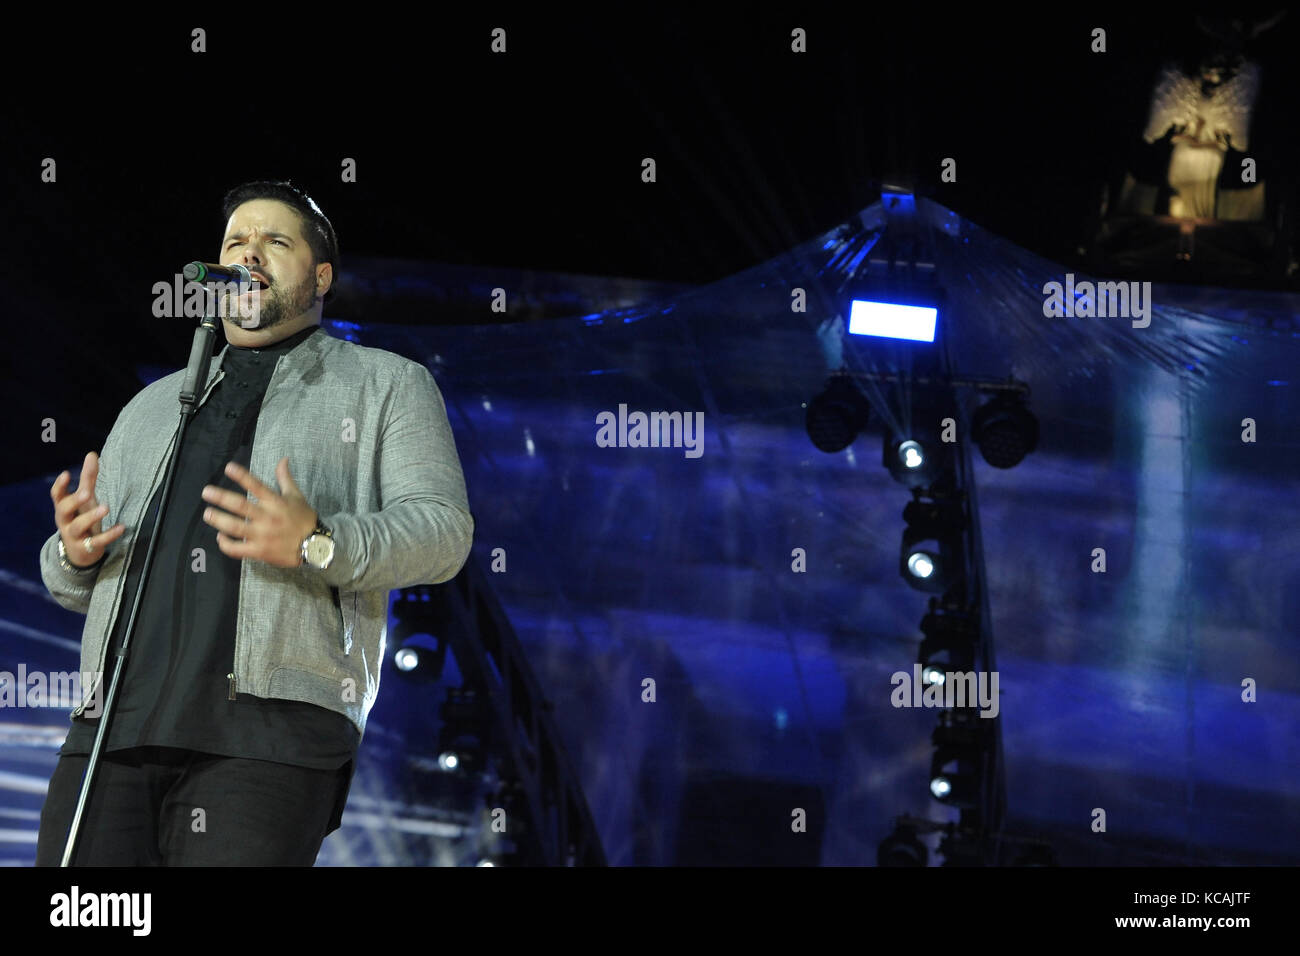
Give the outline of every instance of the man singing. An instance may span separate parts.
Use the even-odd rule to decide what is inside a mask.
[[[221,313],[227,344],[214,358],[197,412],[186,429],[101,759],[80,829],[73,865],[313,865],[324,838],[340,825],[359,744],[378,690],[390,589],[450,580],[469,557],[473,528],[462,471],[439,388],[425,367],[389,352],[335,339],[319,327],[340,263],[334,229],[314,201],[289,183],[255,181],[226,195],[220,263],[245,265],[258,285]],[[145,387],[122,409],[99,455],[86,455],[76,493],[64,471],[51,487],[57,529],[40,550],[42,579],[60,605],[86,615],[80,671],[102,674],[77,707],[41,813],[36,865],[59,865],[154,524],[169,456],[179,430],[182,369]]]

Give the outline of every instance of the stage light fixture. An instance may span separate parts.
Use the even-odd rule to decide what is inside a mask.
[[[492,749],[493,722],[487,700],[472,689],[462,687],[449,689],[438,711],[442,722],[437,737],[438,767],[446,772],[476,773],[484,767]]]
[[[911,438],[901,439],[891,439],[887,437],[885,441],[883,463],[894,479],[910,487],[924,487],[932,481],[937,470],[938,454],[932,454],[928,444]]]
[[[908,440],[899,445],[897,452],[900,464],[910,472],[913,472],[924,464],[926,460],[922,446],[916,441]]]
[[[930,789],[932,794],[936,799],[943,800],[947,800],[953,792],[953,785],[951,776],[943,773],[941,771],[937,772],[932,768],[932,778],[930,784]]]
[[[940,614],[932,611],[923,618],[920,627],[924,636],[918,652],[918,661],[922,668],[922,680],[927,684],[945,684],[946,674],[968,672],[974,669],[977,632],[971,619],[964,614],[950,613]]]
[[[849,334],[880,338],[930,343],[934,343],[938,319],[938,308],[930,306],[855,298],[850,303],[848,330]]]
[[[930,790],[933,797],[943,803],[961,808],[974,808],[979,804],[981,771],[990,738],[988,728],[975,721],[989,722],[982,718],[966,716],[954,716],[954,712],[947,711],[942,714],[940,723],[931,736],[936,748],[930,766]]]
[[[404,672],[409,672],[414,670],[419,664],[419,652],[413,647],[406,646],[398,649],[394,656],[394,663],[398,670]]]
[[[431,601],[429,593],[412,590],[398,595],[391,605],[392,622],[386,637],[386,647],[391,648],[394,667],[403,679],[419,683],[441,680],[449,647],[447,641],[436,635],[446,635],[451,627],[445,603]]]
[[[848,376],[839,375],[830,377],[822,392],[806,405],[805,422],[807,432],[814,446],[825,453],[835,453],[847,448],[867,425],[870,418],[870,405],[863,394]]]
[[[903,517],[907,525],[903,533],[900,551],[900,574],[914,589],[929,593],[942,594],[957,582],[962,571],[960,534],[964,525],[959,505],[952,499],[942,501],[917,498],[905,507]]]
[[[953,549],[942,542],[909,529],[904,531],[901,552],[901,574],[913,589],[929,593],[942,593],[948,590],[953,582],[955,563]]]
[[[991,466],[1004,469],[1014,467],[1038,446],[1039,428],[1037,419],[1027,408],[1023,394],[1016,392],[1002,392],[976,410],[971,423],[972,437],[979,447],[983,458]]]
[[[393,663],[399,674],[404,678],[418,683],[439,681],[443,675],[447,654],[447,642],[425,633],[411,633],[407,627],[408,636],[393,654]]]
[[[936,553],[918,550],[911,552],[908,556],[908,569],[915,578],[922,579],[930,579],[934,574],[937,565],[942,564],[942,560]]]
[[[949,450],[946,444],[934,438],[919,435],[903,436],[886,433],[883,444],[882,463],[895,480],[908,487],[914,489],[930,487],[943,476],[950,460]]]
[[[963,808],[973,808],[977,805],[978,797],[977,779],[971,769],[963,764],[958,751],[941,749],[937,751],[932,759],[930,789],[933,797],[941,802]]]
[[[892,832],[878,844],[877,865],[881,867],[891,867],[910,866],[925,867],[928,862],[928,851],[925,845],[919,838],[915,827],[907,824],[899,823]]]
[[[439,754],[437,762],[440,769],[447,772],[455,771],[460,765],[461,761],[459,756],[455,751],[447,750]]]

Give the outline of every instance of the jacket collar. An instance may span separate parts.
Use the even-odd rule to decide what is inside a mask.
[[[317,325],[313,332],[286,353],[283,357],[285,361],[294,365],[304,365],[317,356],[324,344],[324,340],[330,338],[321,325]],[[230,346],[228,341],[214,359],[208,377],[209,385],[223,364]]]

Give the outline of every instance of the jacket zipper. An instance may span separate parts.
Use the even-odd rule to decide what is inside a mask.
[[[233,701],[237,700],[236,691],[237,682],[235,673],[232,672],[227,675],[229,682],[229,691],[228,700]]]

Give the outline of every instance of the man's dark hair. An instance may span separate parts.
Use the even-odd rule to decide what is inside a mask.
[[[222,208],[223,222],[228,222],[235,209],[246,202],[263,199],[276,200],[291,206],[298,212],[303,233],[313,254],[314,265],[327,261],[334,269],[330,288],[324,296],[326,302],[333,298],[340,276],[340,262],[337,238],[332,224],[312,198],[289,181],[254,181],[233,188],[224,196]]]

